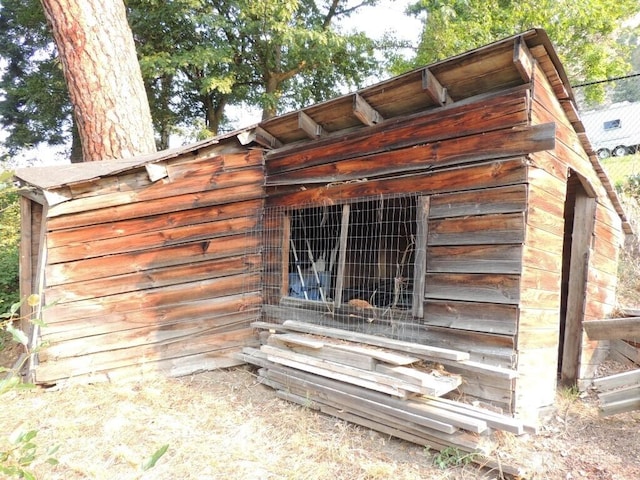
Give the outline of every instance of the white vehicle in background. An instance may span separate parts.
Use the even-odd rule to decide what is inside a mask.
[[[599,158],[603,159],[612,156],[622,156],[640,151],[640,102],[623,102],[613,104],[605,109],[599,110],[587,111],[581,114],[581,119],[589,139]]]

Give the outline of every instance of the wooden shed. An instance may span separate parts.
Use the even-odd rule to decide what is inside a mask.
[[[328,102],[321,103],[200,144],[129,161],[22,170],[15,174],[24,187],[23,211],[22,292],[40,292],[49,307],[41,312],[48,326],[34,332],[33,341],[49,341],[34,368],[36,381],[48,383],[75,376],[90,378],[157,369],[174,374],[233,364],[236,347],[255,340],[249,324],[259,318],[272,323],[295,320],[468,352],[472,360],[464,365],[444,365],[465,377],[462,392],[519,415],[552,404],[558,378],[569,384],[590,376],[607,349],[584,336],[583,322],[606,317],[615,306],[617,258],[623,235],[631,232],[623,209],[584,132],[567,77],[544,30],[533,30],[416,70]]]
[[[259,224],[264,201],[263,151],[245,149],[234,135],[134,159],[33,168],[16,171],[22,190],[21,294],[40,293],[42,303],[36,313],[47,325],[35,328],[31,335],[33,346],[46,344],[30,367],[37,383],[51,384],[66,379],[89,381],[138,376],[150,371],[178,375],[237,364],[231,353],[252,339],[251,321],[259,318],[261,307],[260,246],[254,232]],[[25,303],[22,313],[30,314]]]

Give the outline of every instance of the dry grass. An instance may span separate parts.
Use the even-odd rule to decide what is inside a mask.
[[[495,474],[480,472],[472,466],[442,470],[432,466],[435,452],[315,412],[278,399],[272,390],[258,383],[248,367],[207,373],[179,379],[148,378],[137,383],[119,384],[77,385],[52,391],[36,390],[9,393],[2,398],[4,406],[0,412],[0,450],[5,449],[7,436],[16,429],[38,429],[36,442],[41,451],[60,444],[56,457],[61,463],[54,467],[41,463],[33,469],[40,479],[53,480],[105,479],[204,480],[220,479],[265,480],[384,480],[392,478],[399,480],[461,480],[497,478]],[[600,420],[595,405],[570,392],[561,392],[558,396],[556,413],[539,435],[518,437],[504,433],[496,434],[499,446],[496,457],[505,463],[526,465],[532,473],[531,479],[580,478],[628,480],[640,478],[639,412]],[[143,473],[139,466],[165,443],[170,448],[153,469]]]
[[[8,405],[0,413],[0,445],[14,429],[38,429],[36,441],[41,451],[60,443],[56,457],[61,464],[54,467],[42,464],[34,468],[39,478],[51,480],[100,479],[296,479],[397,479],[452,478],[450,472],[433,469],[429,455],[424,448],[387,437],[279,400],[269,388],[256,384],[255,377],[246,369],[209,373],[181,379],[151,378],[139,383],[75,386],[53,391],[37,390],[11,393],[2,399]],[[169,449],[154,468],[144,473],[139,466],[164,444],[169,444]],[[474,476],[454,478],[478,478]]]

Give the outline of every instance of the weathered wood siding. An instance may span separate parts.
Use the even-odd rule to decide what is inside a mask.
[[[555,132],[553,124],[533,128],[529,126],[529,89],[524,87],[412,116],[409,120],[396,122],[354,139],[321,140],[309,149],[292,149],[266,156],[270,206],[293,207],[308,204],[331,204],[383,194],[416,193],[429,196],[427,254],[421,342],[469,351],[473,359],[491,367],[516,368],[519,309],[523,295],[533,295],[531,302],[548,294],[558,304],[559,293],[541,291],[537,294],[520,288],[524,264],[539,252],[524,249],[531,163],[524,155],[533,151],[553,148]],[[489,400],[511,411],[513,407],[514,379],[489,371],[465,374],[465,393]],[[282,259],[274,257],[265,269],[277,277],[284,277]],[[542,252],[550,234],[541,229],[534,242]],[[287,308],[267,309],[268,318],[286,318]],[[267,297],[272,304],[277,304],[283,291],[272,291]],[[555,249],[544,257],[561,256],[562,234]],[[301,318],[298,310],[291,308],[288,318]]]
[[[257,228],[263,206],[263,164],[261,151],[218,154],[213,147],[195,154],[190,153],[165,162],[166,177],[153,182],[143,167],[64,189],[63,193],[73,199],[49,208],[47,223],[46,303],[51,306],[42,313],[47,326],[41,329],[41,338],[48,346],[40,353],[36,376],[38,382],[48,383],[69,377],[96,378],[124,376],[154,371],[176,375],[237,363],[229,352],[250,342],[253,333],[248,324],[258,316],[261,303],[259,242],[249,233]]]
[[[568,210],[576,209],[576,186],[595,201],[595,220],[590,219],[593,224],[593,232],[587,232],[590,236],[590,247],[586,253],[588,260],[586,267],[587,283],[585,292],[577,292],[577,295],[584,296],[584,310],[581,322],[608,317],[615,307],[616,274],[619,249],[623,235],[621,221],[603,185],[601,175],[595,170],[592,161],[597,161],[594,152],[586,153],[579,135],[572,126],[573,110],[569,107],[571,101],[552,64],[543,61],[535,71],[532,100],[532,124],[545,124],[553,120],[557,127],[557,139],[555,151],[533,154],[537,165],[556,181],[555,193],[547,190],[548,195],[555,197],[561,206],[566,199]],[[581,326],[577,325],[575,348],[580,350],[579,358],[573,360],[565,359],[574,362],[567,367],[575,378],[591,378],[595,368],[607,354],[608,346],[589,340],[582,330]],[[531,351],[530,355],[537,358],[554,355],[552,344],[545,350],[531,350],[530,345],[520,344],[522,350]],[[550,210],[551,204],[544,208],[558,223],[562,220],[562,212]],[[572,231],[564,231],[569,242]],[[540,391],[535,386],[531,386],[531,392]],[[538,206],[534,201],[530,208],[534,209]],[[549,376],[547,383],[556,381]],[[590,211],[588,215],[593,218],[594,213]],[[541,51],[538,57],[545,58]]]

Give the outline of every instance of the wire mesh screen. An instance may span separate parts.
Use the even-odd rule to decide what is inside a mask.
[[[296,320],[397,338],[406,337],[412,324],[416,324],[412,312],[417,220],[417,196],[404,195],[371,198],[342,204],[326,205],[310,205],[287,209],[279,207],[267,209],[263,234],[264,262],[263,288],[266,303],[265,318],[273,321]]]

